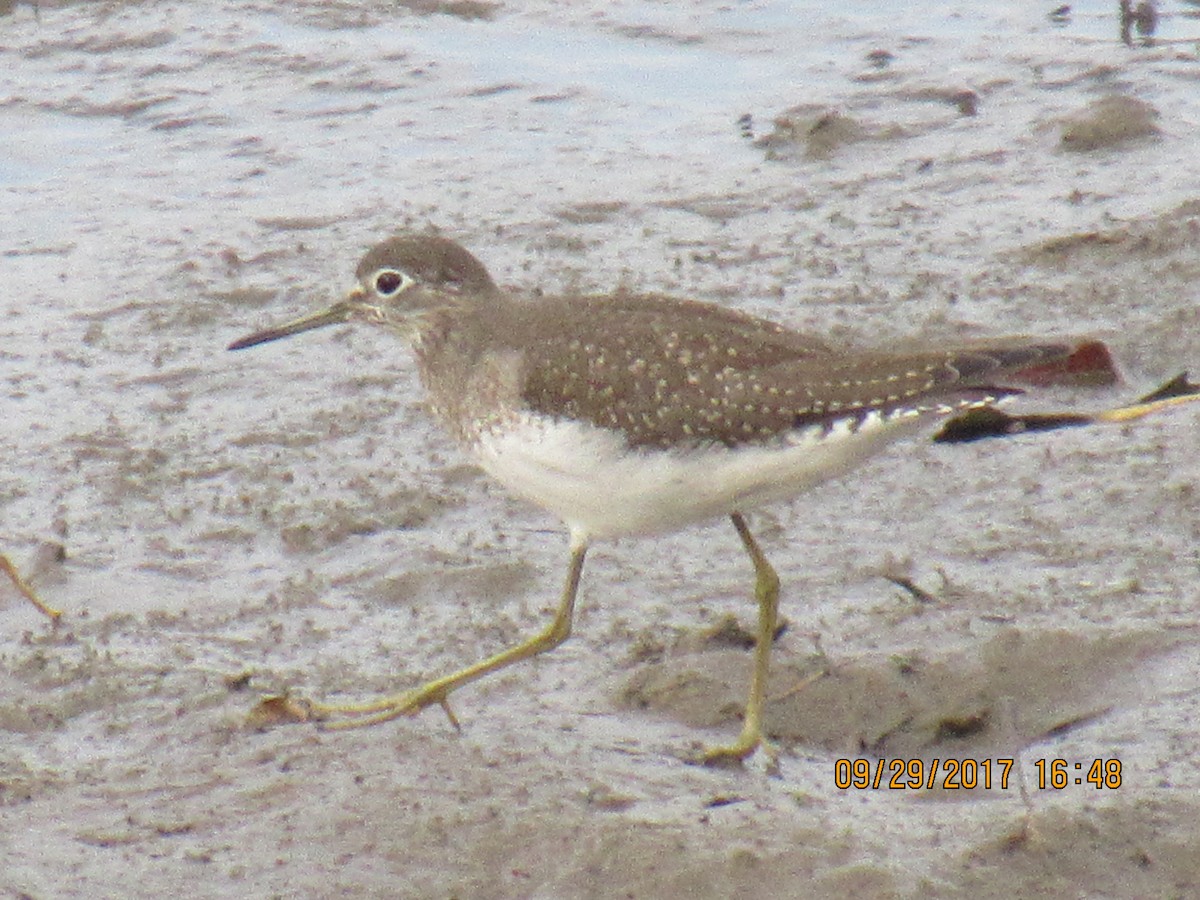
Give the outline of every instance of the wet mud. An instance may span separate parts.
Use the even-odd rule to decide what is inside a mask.
[[[1138,422],[959,445],[904,442],[842,480],[750,519],[784,586],[767,721],[779,764],[710,771],[685,761],[695,749],[735,735],[748,676],[752,575],[734,533],[722,522],[656,540],[601,545],[589,556],[574,637],[555,653],[467,688],[453,698],[460,731],[438,710],[364,731],[248,727],[247,714],[269,693],[343,700],[402,690],[514,643],[548,620],[567,561],[561,528],[483,478],[427,419],[407,349],[388,334],[341,328],[235,355],[223,348],[245,332],[325,303],[346,289],[361,251],[399,228],[438,229],[470,246],[503,284],[529,291],[644,289],[698,296],[861,345],[1059,334],[1105,341],[1123,382],[1031,392],[1015,409],[1099,409],[1137,397],[1200,361],[1200,192],[1195,9],[1161,2],[1153,35],[1122,19],[1116,4],[1076,4],[1070,13],[942,6],[854,12],[821,5],[254,3],[0,6],[0,272],[0,548],[35,594],[64,614],[56,626],[6,577],[0,588],[0,894],[23,897],[126,896],[602,897],[1187,896],[1200,891],[1200,506],[1197,408],[1184,406]],[[991,764],[992,786],[838,786],[839,760],[902,761]]]

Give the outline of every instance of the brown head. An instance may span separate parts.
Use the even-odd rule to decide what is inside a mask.
[[[424,312],[451,304],[461,297],[494,294],[497,289],[485,267],[462,246],[447,238],[426,234],[403,234],[389,239],[372,248],[363,258],[356,270],[357,284],[344,299],[328,307],[275,327],[250,334],[228,345],[230,350],[243,349],[317,328],[356,320],[391,326],[401,330]]]

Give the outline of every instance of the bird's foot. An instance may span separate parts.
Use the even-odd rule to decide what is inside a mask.
[[[329,730],[342,730],[369,726],[390,721],[397,718],[416,715],[428,706],[440,705],[456,731],[460,729],[459,723],[448,703],[448,691],[442,681],[434,681],[414,690],[401,694],[363,703],[343,704],[330,704],[307,700],[311,718],[319,723],[321,728]]]
[[[689,761],[712,768],[740,768],[756,751],[761,751],[766,760],[768,771],[778,771],[778,748],[764,737],[759,729],[744,729],[741,735],[732,743],[702,749],[694,758]]]
[[[360,703],[333,704],[284,695],[263,698],[250,714],[249,720],[252,727],[267,727],[280,724],[303,722],[315,722],[324,730],[343,730],[370,726],[406,716],[414,716],[429,705],[440,705],[457,731],[460,726],[448,703],[448,691],[445,684],[436,680],[412,691]]]

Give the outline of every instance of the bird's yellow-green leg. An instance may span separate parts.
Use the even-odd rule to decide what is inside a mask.
[[[1136,403],[1128,406],[1120,407],[1105,411],[1094,416],[1094,421],[1109,422],[1125,422],[1139,419],[1163,409],[1194,402],[1200,401],[1200,394],[1187,394],[1183,395]]]
[[[753,668],[741,733],[732,744],[713,747],[703,751],[702,761],[710,766],[743,761],[761,747],[768,756],[774,756],[774,750],[764,738],[762,729],[763,715],[767,686],[770,655],[778,620],[778,598],[780,582],[777,574],[765,556],[740,513],[732,513],[731,520],[754,566],[756,577],[755,594],[758,605],[758,620]]]
[[[572,535],[569,567],[560,603],[553,619],[544,630],[523,642],[483,660],[405,693],[359,704],[328,704],[312,702],[307,703],[309,715],[318,720],[335,719],[321,723],[327,728],[342,729],[369,726],[416,713],[431,705],[441,705],[456,727],[457,723],[449,708],[447,698],[451,692],[492,672],[553,649],[565,641],[571,633],[573,613],[587,548],[585,539]]]
[[[61,611],[46,604],[22,577],[16,567],[5,554],[0,554],[0,569],[6,573],[16,588],[41,612],[51,619],[53,624],[57,625],[62,615]]]

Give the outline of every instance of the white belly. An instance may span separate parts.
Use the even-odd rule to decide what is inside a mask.
[[[554,513],[581,537],[598,539],[662,532],[791,497],[823,481],[846,472],[887,443],[916,428],[925,417],[914,411],[889,416],[871,414],[855,429],[842,422],[829,433],[817,427],[798,430],[787,441],[768,446],[731,449],[722,446],[682,451],[647,448],[630,450],[616,433],[587,424],[528,417],[518,429],[483,435],[476,453],[482,467],[513,493]]]

